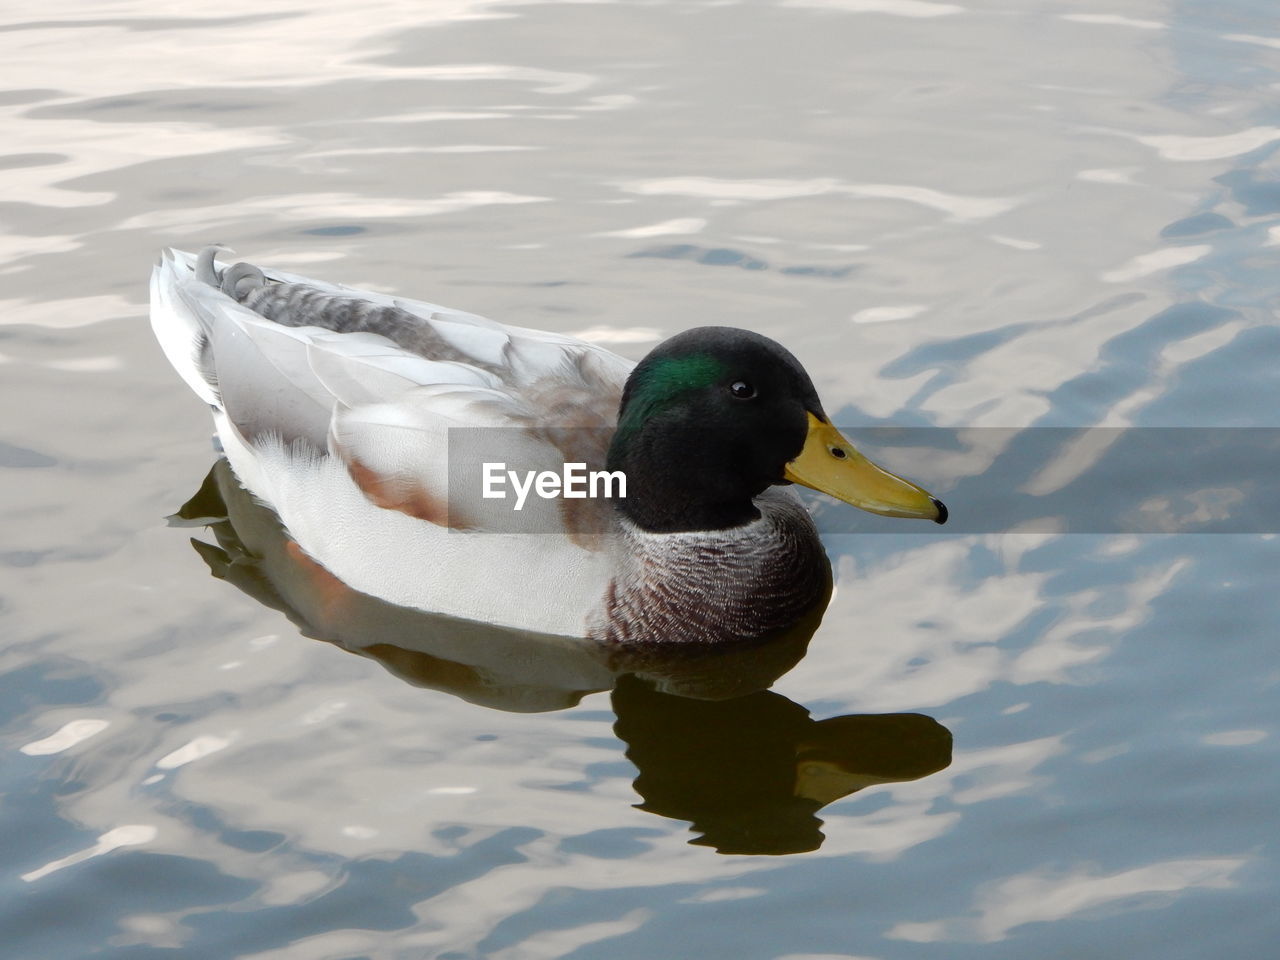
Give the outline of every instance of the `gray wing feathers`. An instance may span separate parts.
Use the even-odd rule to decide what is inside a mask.
[[[196,392],[223,411],[248,442],[268,434],[357,460],[384,480],[395,477],[429,495],[439,479],[428,462],[442,455],[444,431],[451,425],[515,427],[550,457],[602,469],[629,363],[601,348],[559,335],[512,327],[447,308],[315,282],[246,264],[218,269],[215,249],[196,256],[168,252],[153,278],[153,323],[169,358]]]

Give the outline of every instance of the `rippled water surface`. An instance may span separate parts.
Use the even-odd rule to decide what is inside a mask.
[[[1251,502],[1222,487],[1172,489],[1154,468],[1124,500],[1175,518],[1167,535],[1115,532],[949,533],[875,522],[876,535],[828,537],[838,593],[805,658],[768,691],[717,703],[590,673],[544,682],[536,656],[510,671],[346,650],[312,638],[219,562],[217,532],[165,526],[213,465],[208,415],[166,364],[145,322],[146,274],[160,247],[222,241],[262,263],[590,338],[636,358],[662,337],[702,322],[747,326],[782,340],[802,359],[840,423],[994,429],[960,455],[921,459],[911,468],[963,517],[1000,503],[999,452],[1032,427],[1279,427],[1280,20],[1263,0],[1046,0],[796,0],[579,3],[371,0],[362,4],[54,2],[7,11],[0,33],[0,387],[0,564],[0,928],[6,957],[379,958],[986,958],[1270,956],[1279,940],[1277,543],[1270,515],[1252,533],[1194,534]],[[1063,443],[1056,468],[1020,481],[1023,500],[1092,478],[1101,453]]]

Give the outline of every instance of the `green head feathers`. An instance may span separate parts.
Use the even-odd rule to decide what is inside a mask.
[[[726,361],[709,353],[692,353],[681,355],[656,358],[638,370],[626,387],[616,437],[623,441],[652,416],[667,407],[689,391],[708,387],[727,374]]]
[[[785,465],[799,453],[805,441],[807,409],[822,410],[807,375],[785,348],[758,334],[732,328],[704,327],[682,332],[659,345],[635,367],[624,389],[617,428],[607,456],[608,470],[622,470],[628,478],[628,496],[617,504],[619,510],[644,530],[665,532],[722,529],[745,522],[759,515],[751,499],[772,484],[782,482]]]

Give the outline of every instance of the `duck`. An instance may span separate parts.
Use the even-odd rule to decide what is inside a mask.
[[[150,277],[150,320],[158,343],[177,373],[212,412],[217,443],[240,485],[277,515],[297,554],[324,576],[386,603],[496,627],[619,647],[682,645],[703,650],[813,632],[831,594],[831,568],[815,524],[791,485],[801,484],[871,513],[945,523],[948,508],[921,487],[874,464],[830,422],[807,371],[788,349],[760,333],[718,325],[685,330],[660,343],[637,363],[572,336],[504,324],[449,307],[316,280],[246,262],[226,263],[223,247],[164,251]],[[539,490],[517,509],[498,481],[513,463],[525,468],[527,492],[537,475]],[[606,480],[604,492],[572,489],[570,466]],[[541,483],[558,470],[564,485]]]
[[[167,520],[170,526],[200,529],[213,540],[192,537],[190,543],[214,578],[234,586],[256,603],[284,614],[302,635],[377,663],[393,677],[413,687],[432,690],[489,709],[518,713],[538,713],[575,707],[585,696],[610,690],[625,676],[638,678],[664,694],[706,701],[737,699],[768,688],[804,657],[811,632],[801,625],[768,644],[719,643],[709,647],[686,643],[608,645],[581,638],[548,635],[457,618],[394,604],[352,589],[314,562],[285,531],[275,511],[240,485],[226,458],[217,459],[197,491]]]

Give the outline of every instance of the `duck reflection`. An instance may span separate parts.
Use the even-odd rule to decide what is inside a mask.
[[[607,647],[590,641],[518,631],[397,606],[351,589],[309,558],[286,533],[276,515],[239,485],[225,459],[215,464],[199,490],[170,520],[177,525],[209,527],[216,542],[191,541],[215,577],[228,581],[264,605],[281,611],[305,634],[375,660],[401,680],[495,709],[519,712],[555,711],[576,705],[586,694],[611,690],[618,734],[640,774],[634,784],[644,801],[639,809],[692,822],[702,837],[693,841],[725,853],[789,853],[815,849],[823,842],[815,812],[827,804],[872,784],[921,778],[950,764],[951,736],[945,728],[923,715],[844,716],[814,722],[805,708],[766,688],[802,658],[823,610],[784,636],[745,648],[692,650],[656,644]]]
[[[622,677],[613,692],[617,736],[628,744],[627,756],[640,771],[634,786],[643,799],[640,809],[689,822],[702,836],[690,842],[712,847],[725,854],[786,854],[817,849],[824,838],[815,812],[828,804],[874,784],[918,779],[947,767],[951,759],[951,732],[931,718],[917,714],[849,715],[814,721],[806,708],[776,693],[765,690],[724,702],[697,701],[660,692],[638,677]]]

